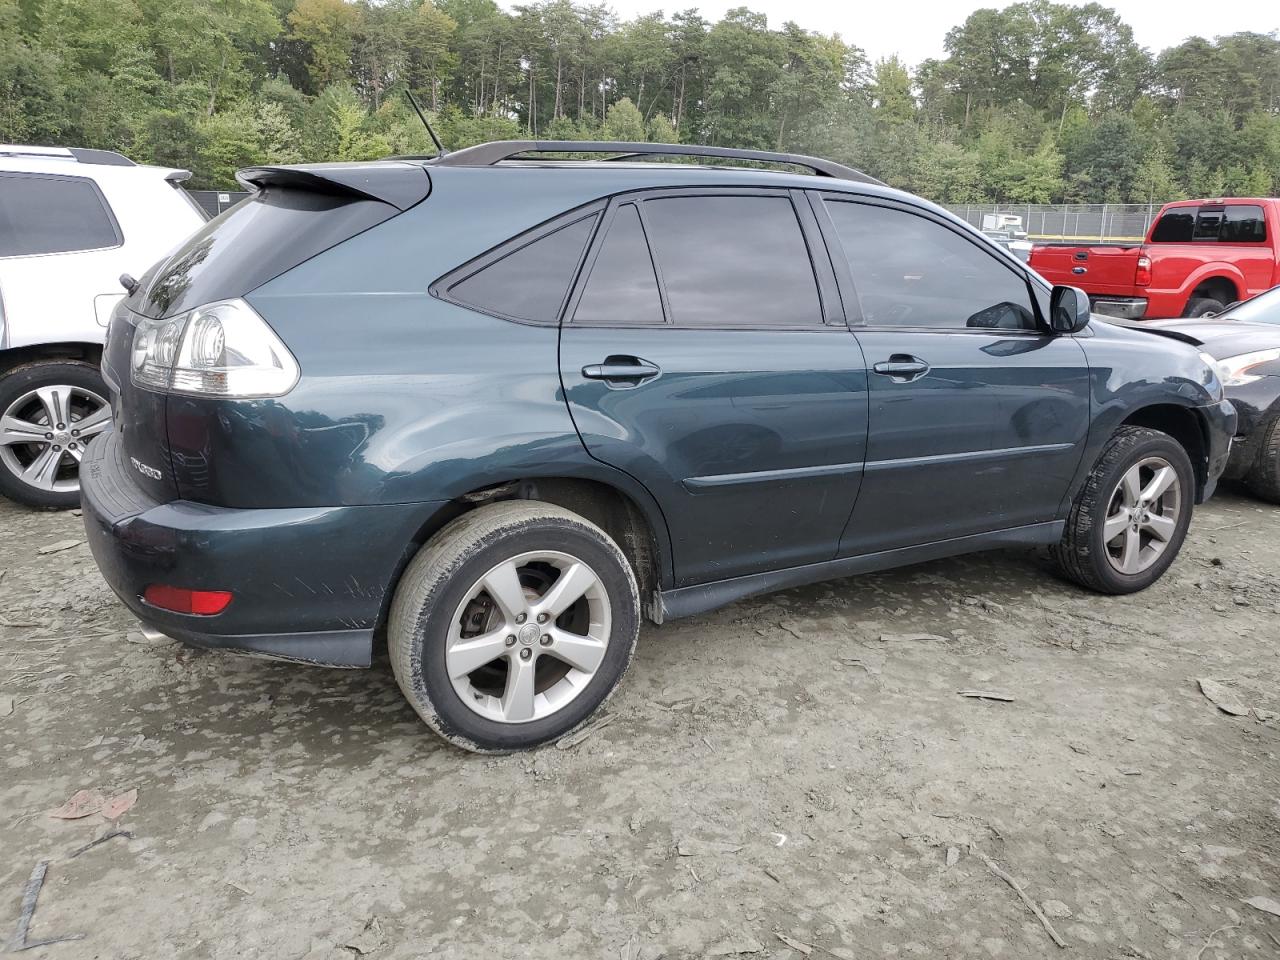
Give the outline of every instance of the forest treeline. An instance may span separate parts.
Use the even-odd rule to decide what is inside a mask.
[[[911,22],[908,29],[945,31],[945,57],[910,66],[893,57],[871,63],[852,37],[822,35],[790,22],[775,26],[744,6],[711,23],[693,9],[620,20],[607,5],[551,0],[505,8],[484,0],[0,0],[0,142],[57,143],[119,150],[136,159],[192,169],[196,186],[230,187],[236,168],[256,163],[357,159],[430,151],[430,142],[401,92],[412,89],[429,112],[448,147],[514,137],[675,141],[805,152],[829,157],[941,202],[1158,202],[1186,196],[1274,195],[1280,187],[1280,41],[1275,34],[1241,33],[1150,52],[1135,43],[1131,27],[1097,2],[1074,6],[1038,0],[976,11],[959,25]]]

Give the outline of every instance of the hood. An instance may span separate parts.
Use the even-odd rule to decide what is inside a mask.
[[[1216,359],[1222,359],[1260,350],[1280,348],[1280,326],[1264,323],[1252,323],[1227,319],[1215,318],[1211,319],[1185,319],[1149,322],[1151,332],[1168,336],[1173,336],[1194,344]],[[1135,324],[1141,328],[1145,324]]]

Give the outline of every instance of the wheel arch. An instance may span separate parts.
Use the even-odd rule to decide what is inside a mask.
[[[1157,403],[1142,407],[1128,414],[1119,425],[1139,426],[1160,431],[1170,436],[1186,451],[1194,471],[1196,487],[1196,503],[1201,502],[1208,482],[1208,460],[1210,445],[1208,426],[1203,417],[1195,408],[1174,403]]]
[[[574,512],[600,527],[619,545],[635,572],[644,611],[652,619],[657,592],[672,587],[674,580],[670,540],[665,521],[659,506],[642,486],[626,484],[624,480],[576,477],[550,474],[526,476],[476,487],[454,497],[416,530],[406,544],[383,598],[377,626],[385,627],[392,599],[406,568],[423,545],[457,517],[488,504],[508,500],[540,501],[557,505]]]
[[[96,366],[100,365],[103,348],[101,344],[77,341],[36,344],[11,348],[0,351],[0,377],[16,368],[33,362],[67,360],[86,362]]]
[[[1207,266],[1190,277],[1185,287],[1180,314],[1185,314],[1192,299],[1205,297],[1220,300],[1224,305],[1239,299],[1246,289],[1244,277],[1238,270],[1226,264],[1213,264]]]

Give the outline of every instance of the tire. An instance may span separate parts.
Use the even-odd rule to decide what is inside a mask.
[[[31,507],[53,510],[74,508],[80,504],[78,465],[85,443],[110,425],[109,393],[95,365],[75,360],[46,360],[19,365],[0,377],[0,415],[5,418],[6,429],[0,430],[0,494]],[[75,424],[90,417],[89,426],[82,435]],[[69,414],[68,420],[59,431],[56,417]],[[30,429],[16,431],[12,426],[16,420]]]
[[[1213,298],[1192,298],[1188,302],[1183,314],[1183,318],[1198,318],[1212,316],[1222,313],[1226,308],[1225,303]]]
[[[1275,418],[1264,425],[1260,432],[1261,439],[1258,448],[1255,462],[1245,479],[1246,486],[1256,495],[1270,502],[1280,504],[1280,418]]]
[[[534,501],[508,501],[481,507],[454,520],[423,546],[407,568],[395,592],[389,616],[388,645],[394,674],[406,698],[431,729],[457,747],[479,753],[503,753],[531,748],[561,738],[587,721],[611,695],[632,660],[639,629],[640,607],[635,573],[620,549],[600,528],[562,507]],[[553,603],[556,591],[571,569],[576,573],[563,582],[571,595],[592,577],[577,601],[540,624],[538,606]],[[527,677],[532,687],[517,682]]]
[[[1145,427],[1122,426],[1112,435],[1073,503],[1060,544],[1051,549],[1051,557],[1061,575],[1084,587],[1104,594],[1126,594],[1143,590],[1159,579],[1177,557],[1189,526],[1195,492],[1193,468],[1186,452],[1171,436]],[[1143,492],[1156,489],[1149,484],[1161,464],[1172,469],[1176,487],[1171,486],[1153,502],[1142,508],[1140,496],[1130,496],[1121,483],[1137,467],[1138,486]],[[1132,554],[1125,551],[1133,531],[1131,521],[1138,522],[1138,550]],[[1106,535],[1108,517],[1120,529],[1109,545]],[[1129,514],[1131,500],[1140,514]],[[1135,561],[1125,569],[1129,556]]]

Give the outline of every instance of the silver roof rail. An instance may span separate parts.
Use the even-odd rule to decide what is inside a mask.
[[[98,149],[57,147],[32,145],[0,144],[0,156],[63,160],[89,164],[120,166],[136,166],[136,163],[118,152]]]
[[[856,169],[823,159],[804,155],[698,145],[637,142],[527,140],[512,140],[485,143],[455,151],[428,162],[435,166],[490,166],[528,154],[565,153],[588,153],[615,154],[605,160],[624,160],[647,156],[676,156],[740,160],[790,165],[808,169],[816,175],[884,186],[883,182]]]

